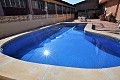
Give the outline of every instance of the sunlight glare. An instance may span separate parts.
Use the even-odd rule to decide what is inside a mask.
[[[45,55],[43,56],[49,56],[50,54],[49,50],[44,50],[43,54]]]

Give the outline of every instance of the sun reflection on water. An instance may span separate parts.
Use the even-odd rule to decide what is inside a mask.
[[[42,56],[47,58],[51,56],[51,50],[46,48],[42,50]]]
[[[45,55],[43,56],[49,56],[50,54],[49,50],[44,50],[43,54]]]

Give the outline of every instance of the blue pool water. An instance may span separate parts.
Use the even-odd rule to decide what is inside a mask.
[[[7,49],[9,47],[3,47],[4,51],[2,52],[4,53],[15,58],[30,62],[32,62],[44,64],[48,64],[53,65],[70,67],[85,68],[106,68],[111,67],[120,66],[120,43],[98,36],[88,34],[86,33],[85,35],[84,31],[78,28],[74,27],[63,27],[53,34],[48,37],[43,41],[41,42],[36,42],[36,39],[35,40],[36,43],[28,44],[18,49],[16,45],[23,45],[19,43],[13,46],[11,46],[15,48],[12,48],[10,49],[15,51],[10,53],[12,54],[7,54],[11,51]],[[28,43],[31,40],[27,40]],[[33,39],[32,41],[34,41]],[[11,47],[10,45],[9,46]]]

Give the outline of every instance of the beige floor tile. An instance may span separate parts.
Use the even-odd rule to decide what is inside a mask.
[[[120,67],[118,67],[114,68],[104,69],[102,71],[104,72],[109,76],[110,80],[120,80]]]
[[[11,61],[13,59],[1,53],[0,54],[0,67],[5,64]]]
[[[98,70],[93,70],[85,69],[81,69],[77,68],[77,69],[70,68],[60,67],[50,66],[50,67],[46,73],[43,80],[109,80],[106,74],[105,73]]]
[[[2,75],[9,78],[20,80],[40,80],[43,75],[45,72],[48,66],[47,65],[35,64],[33,62],[33,64],[26,62],[28,63],[20,61],[19,60],[15,60],[5,65],[0,67],[0,75]]]

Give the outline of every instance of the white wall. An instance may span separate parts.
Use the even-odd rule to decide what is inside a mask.
[[[53,18],[40,19],[34,20],[30,20],[26,21],[28,20],[24,21],[17,22],[5,23],[0,23],[0,39],[3,38],[7,37],[8,36],[23,32],[28,31],[28,30],[37,28],[43,26],[55,23],[68,20],[71,19],[73,19],[75,17],[71,15],[72,16],[68,15],[67,14],[67,18],[66,20],[66,16],[59,17]]]

